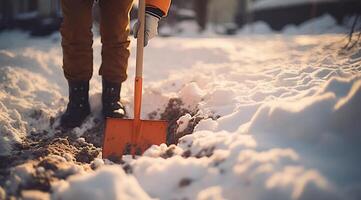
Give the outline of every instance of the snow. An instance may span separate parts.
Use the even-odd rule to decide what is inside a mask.
[[[189,122],[192,118],[192,116],[191,115],[187,113],[186,115],[180,117],[177,121],[178,128],[177,128],[176,132],[179,133],[184,131],[188,126]]]
[[[179,92],[178,96],[181,98],[182,98],[183,102],[187,107],[192,108],[194,109],[201,100],[204,95],[204,93],[195,82],[191,82],[183,87]]]
[[[50,42],[43,45],[38,45],[36,49],[30,46],[24,47],[19,47],[22,41],[27,41],[28,39],[26,35],[15,32],[14,34],[5,32],[0,37],[0,48],[0,61],[1,65],[0,70],[0,108],[1,112],[0,117],[1,127],[1,131],[4,135],[0,140],[1,155],[10,153],[12,143],[20,143],[22,138],[28,133],[34,130],[43,130],[49,127],[50,117],[54,115],[59,111],[58,108],[65,105],[64,97],[65,87],[65,82],[59,75],[61,73],[61,59],[58,55],[60,54],[60,49],[50,48],[48,47],[59,43],[53,43],[51,37],[49,38]],[[32,45],[36,44],[40,40],[34,39]],[[8,51],[9,46],[12,46],[13,50]],[[18,38],[15,43],[12,37]]]
[[[253,11],[260,10],[276,8],[281,7],[289,7],[297,5],[317,3],[337,2],[340,0],[259,0],[252,4],[251,4],[249,9]]]
[[[359,170],[360,164],[357,160],[360,149],[361,111],[361,76],[356,76],[349,79],[345,79],[333,78],[327,82],[325,86],[311,96],[302,98],[296,101],[287,102],[279,101],[264,105],[257,111],[248,125],[246,125],[245,131],[255,136],[264,146],[275,147],[292,147],[309,160],[309,165],[318,167],[318,169],[332,179],[339,181],[351,181],[360,180],[361,176]],[[335,168],[343,172],[341,173],[334,173]],[[336,159],[340,162],[331,162]],[[318,159],[322,156],[322,161]]]
[[[222,197],[226,199],[236,199],[241,196],[247,199],[307,199],[307,195],[324,197],[320,199],[329,199],[334,192],[332,187],[325,177],[323,177],[316,169],[306,169],[300,165],[300,158],[298,154],[291,149],[283,149],[275,148],[268,150],[258,150],[256,140],[250,135],[243,135],[239,133],[200,131],[193,134],[183,137],[179,145],[183,152],[178,150],[178,155],[172,157],[168,159],[142,157],[134,161],[134,173],[143,188],[152,196],[162,199],[183,198],[196,199],[209,188],[218,186],[222,191]],[[197,156],[202,158],[191,157],[186,160],[180,156],[185,151],[191,151],[192,156]],[[190,186],[180,186],[183,180],[190,180]],[[164,187],[157,187],[158,183]]]
[[[108,166],[94,172],[83,175],[76,175],[70,178],[67,182],[63,182],[56,186],[55,189],[56,191],[52,198],[52,199],[57,200],[66,200],[79,199],[96,200],[100,199],[119,200],[129,200],[134,199],[145,200],[150,199],[146,193],[141,189],[135,178],[130,176],[126,175],[122,168],[118,166]]]
[[[239,32],[239,34],[253,34],[251,33],[258,34],[268,34],[272,32],[272,30],[268,24],[264,22],[260,21],[256,21],[258,22],[253,22],[255,23],[245,25]]]
[[[83,171],[52,186],[52,198],[59,199],[267,199],[360,199],[361,179],[359,155],[360,150],[361,110],[361,72],[360,44],[348,51],[342,51],[346,28],[335,24],[334,19],[327,15],[292,28],[287,28],[281,33],[273,33],[263,21],[244,28],[234,38],[205,33],[198,37],[191,29],[175,37],[153,39],[145,50],[143,119],[153,112],[162,113],[170,98],[181,98],[187,109],[195,109],[203,115],[212,117],[200,121],[193,134],[182,137],[177,145],[154,145],[138,158],[123,157],[124,162],[132,168],[130,174],[126,174],[122,168],[107,160],[97,158],[90,164],[95,171]],[[50,126],[52,117],[59,116],[66,106],[67,85],[62,76],[60,38],[57,34],[41,39],[29,38],[26,34],[17,32],[5,32],[0,34],[0,151],[2,155],[11,155],[14,144],[20,143],[29,135],[46,130],[51,134],[54,130]],[[84,143],[83,133],[93,127],[101,109],[100,95],[101,83],[96,67],[91,84],[91,106],[94,113],[83,126],[72,131],[80,143]],[[129,80],[123,84],[122,99],[131,118],[135,56],[135,42],[131,47],[132,54],[129,67]],[[178,119],[178,132],[184,131],[195,116],[187,113]],[[100,65],[100,40],[98,36],[94,40],[94,66]],[[14,171],[24,178],[30,173],[25,166],[18,166]],[[70,154],[55,158],[62,163],[73,159]]]
[[[343,27],[337,26],[337,21],[331,16],[327,14],[323,15],[323,16],[309,20],[301,24],[297,27],[293,25],[287,25],[283,28],[282,32],[285,34],[291,34],[289,35],[296,34],[321,34],[329,32],[334,33],[345,33],[350,29],[346,29],[346,27]]]

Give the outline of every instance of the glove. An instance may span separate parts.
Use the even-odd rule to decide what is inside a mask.
[[[146,13],[145,16],[145,25],[144,42],[144,46],[147,46],[150,39],[151,39],[158,35],[158,24],[160,19],[148,13]],[[133,27],[134,38],[135,37],[136,39],[138,35],[139,25],[139,21],[137,21]]]

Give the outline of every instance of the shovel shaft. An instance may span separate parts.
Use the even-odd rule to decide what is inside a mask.
[[[138,33],[137,41],[136,62],[136,74],[135,78],[134,95],[134,117],[135,121],[140,121],[141,108],[142,96],[142,83],[143,63],[144,41],[145,18],[145,0],[139,0],[138,17],[139,26]]]
[[[136,77],[135,80],[134,100],[134,114],[133,127],[133,131],[131,139],[132,146],[136,146],[138,142],[140,136],[141,120],[140,118],[141,114],[141,110],[142,90],[142,77]],[[132,148],[130,153],[133,155],[137,154],[136,153],[136,149]]]
[[[134,97],[134,120],[139,122],[141,114],[141,110],[142,92],[142,77],[136,77],[135,80]]]
[[[137,36],[137,43],[136,70],[136,77],[142,77],[143,71],[143,61],[144,39],[145,21],[145,0],[139,0],[138,11],[138,19],[139,27]]]
[[[136,72],[135,76],[134,95],[134,116],[132,140],[132,144],[135,145],[138,143],[140,133],[141,121],[141,114],[142,92],[142,83],[143,65],[144,45],[144,41],[145,19],[145,0],[139,0],[138,11],[138,19],[139,27],[137,36],[137,40],[136,63]],[[135,153],[134,149],[133,148],[132,152],[133,156]]]

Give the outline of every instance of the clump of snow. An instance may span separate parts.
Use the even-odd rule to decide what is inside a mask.
[[[262,21],[258,21],[251,24],[248,24],[242,27],[242,29],[237,32],[240,34],[244,34],[242,35],[251,34],[269,34],[273,32],[269,25],[266,23]]]
[[[80,137],[79,138],[78,137],[76,141],[81,144],[84,144],[86,142],[85,139],[86,138]]]
[[[216,120],[210,119],[205,119],[200,121],[200,122],[195,128],[196,131],[201,130],[206,130],[217,131],[224,130],[231,131],[235,131],[239,128],[239,124],[243,124],[249,121],[260,106],[260,104],[258,103],[250,103],[252,104],[247,104],[240,106],[233,110],[233,112],[224,116],[222,116]],[[234,123],[236,121],[239,123]]]
[[[297,26],[293,25],[288,25],[283,28],[282,33],[285,34],[291,35],[296,34],[313,34],[334,33],[347,33],[348,29],[341,27],[337,25],[337,21],[331,15],[327,14],[324,15],[307,21]]]
[[[85,132],[93,127],[94,127],[95,123],[95,120],[94,122],[93,118],[88,119],[90,120],[85,121],[85,123],[84,123],[79,127],[77,127],[73,129],[73,133],[78,137],[81,137]]]
[[[199,32],[199,28],[195,21],[184,21],[182,22],[177,24],[175,30],[177,30],[178,34],[182,36],[188,36],[195,37],[193,36]],[[173,27],[172,29],[174,29]]]
[[[176,132],[179,133],[185,130],[188,126],[189,122],[192,118],[192,116],[191,115],[187,113],[186,115],[180,117],[177,121],[178,128],[177,128]]]
[[[95,158],[92,162],[91,165],[92,169],[96,169],[104,165],[105,163],[103,159],[99,158]]]
[[[198,104],[201,100],[204,95],[204,93],[195,82],[191,82],[183,87],[180,91],[179,93],[179,97],[183,100],[182,101],[187,107],[192,108],[194,109]]]
[[[174,193],[177,189],[182,179],[185,178],[194,180],[198,180],[206,174],[206,163],[201,160],[197,159],[193,159],[185,160],[178,156],[176,156],[166,160],[159,158],[155,158],[143,157],[137,161],[137,163],[134,168],[134,175],[138,179],[140,184],[151,197],[157,197],[163,199],[169,197],[183,196],[182,194],[178,194]],[[159,187],[160,184],[163,187]],[[168,172],[170,173],[163,173]],[[177,175],[170,175],[175,174]]]
[[[139,199],[141,200],[146,199],[150,199],[148,195],[142,190],[137,181],[134,177],[126,175],[122,168],[118,166],[105,166],[94,172],[86,174],[75,175],[71,177],[66,181],[60,183],[54,187],[55,192],[52,197],[52,199],[59,200],[83,199],[92,200],[106,199],[113,200],[123,200]]]
[[[22,137],[24,137],[26,133],[26,123],[25,123],[21,120],[21,116],[18,112],[18,111],[14,109],[8,110],[2,102],[0,102],[0,125],[1,123],[0,130],[1,135],[0,140],[0,155],[6,155],[10,154],[12,149],[12,145],[15,143],[21,143],[22,139]]]
[[[299,25],[289,24],[283,27],[281,33],[285,35],[303,35],[318,34],[322,34],[329,33],[336,34],[340,33],[341,34],[348,33],[350,28],[347,26],[350,26],[350,22],[353,22],[351,18],[345,18],[344,23],[343,21],[343,26],[339,26],[335,18],[329,14],[325,14],[321,16],[311,19],[300,24]],[[260,34],[259,35],[275,34],[271,27],[266,23],[262,21],[258,21],[251,23],[244,26],[238,31],[238,35]]]
[[[237,102],[236,97],[235,89],[233,88],[224,88],[220,86],[219,86],[209,90],[207,94],[205,95],[204,99],[207,99],[198,107],[203,108],[204,108],[208,107],[209,109],[214,110],[221,116],[226,115],[232,112],[235,108],[235,103]]]
[[[195,131],[207,130],[211,130],[212,131],[216,130],[217,126],[218,126],[218,122],[210,118],[206,118],[208,119],[201,120],[197,125],[196,124]]]
[[[175,155],[180,155],[183,153],[183,149],[178,146],[174,145],[175,144],[168,146],[166,144],[163,144],[159,145],[153,145],[149,148],[143,153],[143,156],[157,158],[157,157],[161,157],[166,158],[171,157]]]
[[[222,188],[218,186],[213,186],[215,187],[210,187],[204,190],[203,190],[198,194],[197,199],[200,200],[225,200],[227,199],[223,198],[222,192]]]

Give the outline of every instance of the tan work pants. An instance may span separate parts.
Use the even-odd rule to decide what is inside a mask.
[[[61,28],[63,55],[63,67],[65,78],[71,81],[90,80],[93,72],[93,51],[92,47],[93,39],[93,35],[91,30],[92,26],[92,12],[93,0],[61,0],[63,16],[63,21]],[[100,67],[99,74],[106,80],[113,82],[122,82],[126,80],[127,76],[127,71],[128,59],[130,54],[129,47],[130,42],[129,38],[129,13],[134,0],[99,0],[100,14],[100,30],[102,46],[102,62]]]

